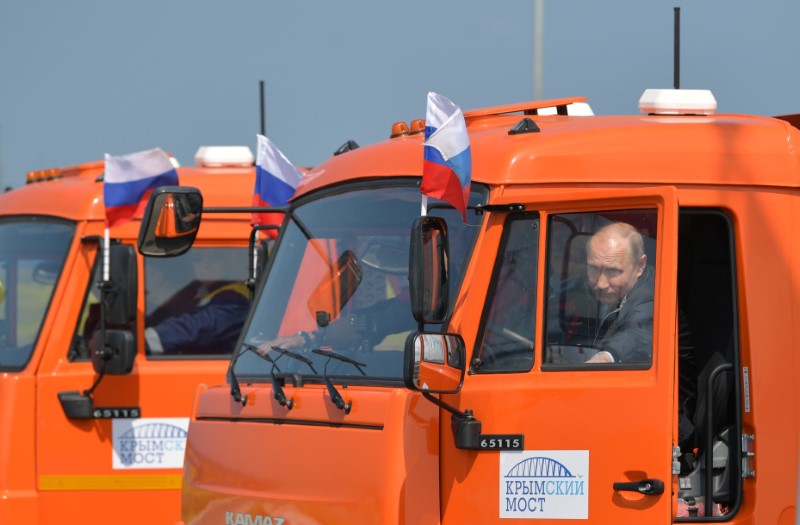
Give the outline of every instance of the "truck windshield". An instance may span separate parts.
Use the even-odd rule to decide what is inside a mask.
[[[421,215],[421,196],[417,186],[406,182],[404,186],[356,186],[352,190],[329,195],[301,204],[295,208],[275,253],[266,281],[247,325],[234,369],[237,377],[256,382],[269,380],[273,374],[301,374],[305,380],[326,376],[348,382],[402,379],[403,350],[408,333],[418,328],[410,308],[408,284],[409,236],[413,220]],[[430,199],[427,214],[445,217],[449,228],[451,272],[450,286],[453,297],[482,216],[468,210],[466,225],[457,211],[442,202]],[[483,189],[473,186],[470,206],[483,202]]]
[[[75,225],[71,222],[33,216],[0,219],[0,372],[21,371],[29,361],[37,340],[74,235]]]

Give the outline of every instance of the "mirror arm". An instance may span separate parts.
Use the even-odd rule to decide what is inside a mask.
[[[434,404],[451,413],[451,427],[453,432],[456,448],[467,450],[478,450],[482,425],[481,421],[475,418],[471,409],[467,409],[462,412],[447,404],[427,392],[422,392],[423,396]]]
[[[90,388],[84,391],[82,395],[91,398],[93,392],[99,384],[104,377],[105,372],[106,363],[104,359],[101,372],[98,374],[97,378]]]
[[[70,419],[92,419],[94,410],[92,394],[103,378],[105,374],[105,362],[104,360],[102,370],[90,388],[82,392],[76,391],[62,391],[58,393],[59,401],[66,416]]]
[[[462,412],[455,408],[442,401],[428,392],[421,391],[422,395],[428,400],[434,404],[447,411],[457,417],[467,419],[472,417],[472,411],[468,409],[464,412]]]

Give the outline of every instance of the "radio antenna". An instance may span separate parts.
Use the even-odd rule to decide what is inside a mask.
[[[674,7],[674,89],[680,89],[680,7]]]
[[[266,136],[265,121],[265,111],[264,88],[264,82],[262,79],[259,83],[260,112],[260,134]]]

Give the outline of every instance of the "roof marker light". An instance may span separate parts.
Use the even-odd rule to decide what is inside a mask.
[[[246,167],[253,166],[255,159],[252,152],[248,146],[201,146],[197,151],[195,155],[195,162],[198,166],[205,167]]]
[[[393,123],[391,131],[390,138],[395,138],[408,135],[409,131],[409,126],[404,122],[401,121]]]
[[[62,175],[61,169],[57,168],[51,168],[47,169],[33,171],[29,171],[26,176],[26,184],[28,184],[53,180],[61,177]]]
[[[415,119],[411,121],[410,126],[409,135],[419,134],[425,132],[425,119]]]
[[[665,115],[709,115],[714,114],[717,108],[716,99],[710,90],[694,89],[646,89],[639,101],[640,112],[644,114]]]

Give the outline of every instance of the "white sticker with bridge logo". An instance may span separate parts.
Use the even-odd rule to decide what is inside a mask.
[[[589,469],[589,450],[551,450],[541,451],[526,450],[500,452],[499,518],[548,519],[588,519]]]
[[[113,469],[147,469],[182,468],[189,422],[189,418],[144,418],[140,419],[113,419],[112,424],[113,446]]]

